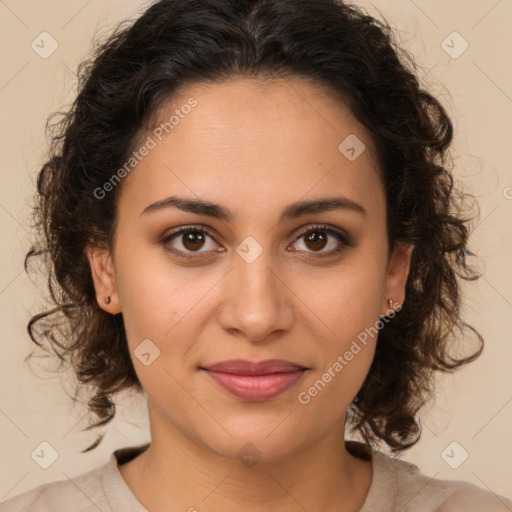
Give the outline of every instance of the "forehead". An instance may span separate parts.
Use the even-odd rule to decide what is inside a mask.
[[[342,95],[322,85],[298,77],[261,79],[240,77],[220,82],[196,83],[179,87],[170,100],[164,103],[152,117],[152,129],[160,133],[154,135],[160,140],[172,131],[176,134],[190,128],[187,137],[194,131],[200,137],[201,133],[209,138],[205,143],[216,142],[214,138],[217,134],[223,147],[231,143],[248,142],[256,136],[261,140],[272,140],[276,143],[283,139],[308,146],[333,145],[336,150],[341,137],[356,134],[365,141],[367,156],[376,161],[376,154],[372,138],[367,130],[352,114],[342,99]],[[230,136],[239,135],[235,138],[225,138],[230,128]],[[192,100],[196,105],[192,108],[188,107]],[[169,130],[169,121],[172,126]]]
[[[149,203],[175,193],[207,198],[220,203],[230,202],[233,209],[256,207],[256,211],[273,202],[293,202],[308,194],[316,196],[337,191],[356,200],[374,201],[382,188],[372,140],[366,129],[350,112],[348,108],[323,87],[298,79],[282,79],[262,80],[243,78],[219,83],[199,83],[183,87],[157,112],[148,131],[139,140],[151,147],[126,179],[124,195],[129,196],[130,207],[142,209]]]

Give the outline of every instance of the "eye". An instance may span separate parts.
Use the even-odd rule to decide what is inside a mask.
[[[215,250],[215,242],[208,247],[208,239],[214,240],[211,234],[207,230],[193,226],[184,226],[163,237],[161,242],[167,249],[181,257],[190,258],[201,257],[199,256],[195,256],[191,253],[203,253]],[[223,249],[216,251],[220,253]],[[200,250],[206,248],[206,250]]]
[[[179,228],[167,235],[161,240],[161,244],[168,250],[179,257],[191,259],[202,257],[207,253],[213,251],[218,252],[222,252],[226,249],[215,249],[217,245],[213,237],[207,229],[194,226],[184,226]],[[296,236],[295,241],[292,245],[294,251],[300,251],[312,254],[312,257],[328,257],[340,252],[346,246],[352,246],[350,239],[344,232],[338,231],[325,225],[311,226],[302,231]],[[306,250],[296,248],[302,243]],[[327,246],[328,250],[324,250]]]
[[[293,246],[300,246],[301,244],[306,247],[306,252],[319,253],[312,255],[315,257],[333,256],[331,255],[338,253],[346,246],[352,246],[348,236],[344,233],[333,229],[324,225],[319,225],[317,226],[310,227],[300,232],[297,236]],[[330,246],[330,249],[324,251],[323,249]],[[303,250],[297,248],[293,250]],[[299,239],[302,243],[298,243]]]

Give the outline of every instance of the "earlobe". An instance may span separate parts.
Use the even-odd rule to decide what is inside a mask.
[[[110,251],[105,247],[100,247],[96,245],[88,245],[85,250],[91,269],[91,273],[95,289],[97,302],[100,307],[111,314],[116,314],[122,311],[118,299],[113,260]]]
[[[391,309],[398,309],[403,303],[405,299],[405,289],[407,280],[409,273],[411,260],[414,247],[413,245],[398,242],[393,252],[389,261],[383,300],[383,308],[389,311],[389,304],[391,300],[395,306]]]

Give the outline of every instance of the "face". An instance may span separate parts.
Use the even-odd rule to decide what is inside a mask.
[[[91,259],[98,302],[109,313],[122,312],[134,366],[148,398],[153,435],[178,435],[231,458],[249,441],[268,459],[277,458],[312,445],[332,431],[343,431],[346,409],[356,395],[370,368],[376,341],[375,330],[380,314],[389,313],[388,300],[402,304],[410,256],[410,248],[399,246],[388,259],[385,195],[371,140],[363,126],[344,107],[315,86],[302,81],[236,79],[222,84],[198,84],[184,89],[160,115],[164,124],[178,111],[170,125],[161,125],[142,137],[148,149],[139,151],[140,161],[124,180],[118,202],[118,222],[113,253],[92,246]],[[240,366],[207,371],[214,364],[235,359],[253,362],[280,359],[300,367],[266,367],[266,376],[256,376]],[[106,295],[111,296],[111,305],[103,303]]]

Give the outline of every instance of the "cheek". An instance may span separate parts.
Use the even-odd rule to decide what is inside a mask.
[[[314,350],[317,355],[316,364],[313,372],[301,388],[298,397],[299,403],[311,408],[312,416],[320,415],[325,417],[326,422],[335,421],[353,400],[363,383],[369,371],[374,355],[378,332],[380,297],[375,291],[376,274],[367,271],[361,276],[354,272],[335,284],[331,283],[322,296],[311,309],[319,312],[321,333],[315,333],[315,346]]]
[[[138,329],[147,330],[155,333],[155,329],[149,328],[166,323],[169,329],[173,324],[173,318],[179,314],[179,305],[184,305],[187,300],[188,286],[180,281],[180,274],[172,271],[171,265],[166,262],[163,251],[160,247],[151,245],[137,232],[133,233],[126,230],[121,230],[116,252],[116,284],[125,322]],[[138,334],[147,335],[146,331]]]
[[[343,341],[356,336],[367,327],[374,324],[379,318],[382,296],[382,269],[373,262],[361,260],[361,263],[349,263],[342,265],[334,271],[325,274],[312,280],[310,277],[301,279],[301,285],[296,288],[297,294],[303,301],[312,314],[318,318],[319,328],[329,337],[340,335]]]
[[[133,342],[140,338],[153,337],[157,343],[167,346],[172,339],[173,344],[184,336],[191,315],[198,317],[193,314],[205,292],[202,286],[194,285],[187,280],[175,276],[171,279],[164,279],[157,273],[152,276],[150,271],[130,279],[128,286],[124,287],[122,300],[123,314],[129,342]],[[177,333],[180,333],[180,338],[176,337]]]
[[[383,267],[379,260],[366,252],[350,259],[320,281],[316,280],[315,293],[309,292],[307,306],[314,314],[309,313],[309,317],[319,327],[314,329],[314,337],[316,360],[315,370],[301,388],[303,395],[299,399],[299,403],[312,405],[313,409],[323,410],[333,408],[328,417],[334,419],[350,404],[366,378],[373,359],[378,333],[378,325],[382,295]]]
[[[150,262],[136,253],[132,253],[120,262],[118,274],[118,289],[122,307],[123,318],[128,342],[136,370],[142,383],[149,379],[148,385],[158,369],[161,378],[168,379],[162,372],[167,369],[177,376],[186,370],[181,362],[190,357],[189,353],[207,329],[213,313],[212,299],[223,273],[189,269],[179,269],[161,258],[156,258]],[[154,363],[148,368],[135,358],[139,344],[148,339],[154,343],[160,352]]]
[[[182,381],[183,365],[180,364],[198,336],[201,327],[199,315],[201,298],[206,292],[198,279],[193,281],[184,278],[181,274],[174,272],[171,278],[161,266],[146,264],[131,255],[120,265],[118,274],[119,284],[118,288],[127,340],[135,370],[142,386],[151,397],[166,396],[170,404],[178,405],[181,390],[175,380]]]

